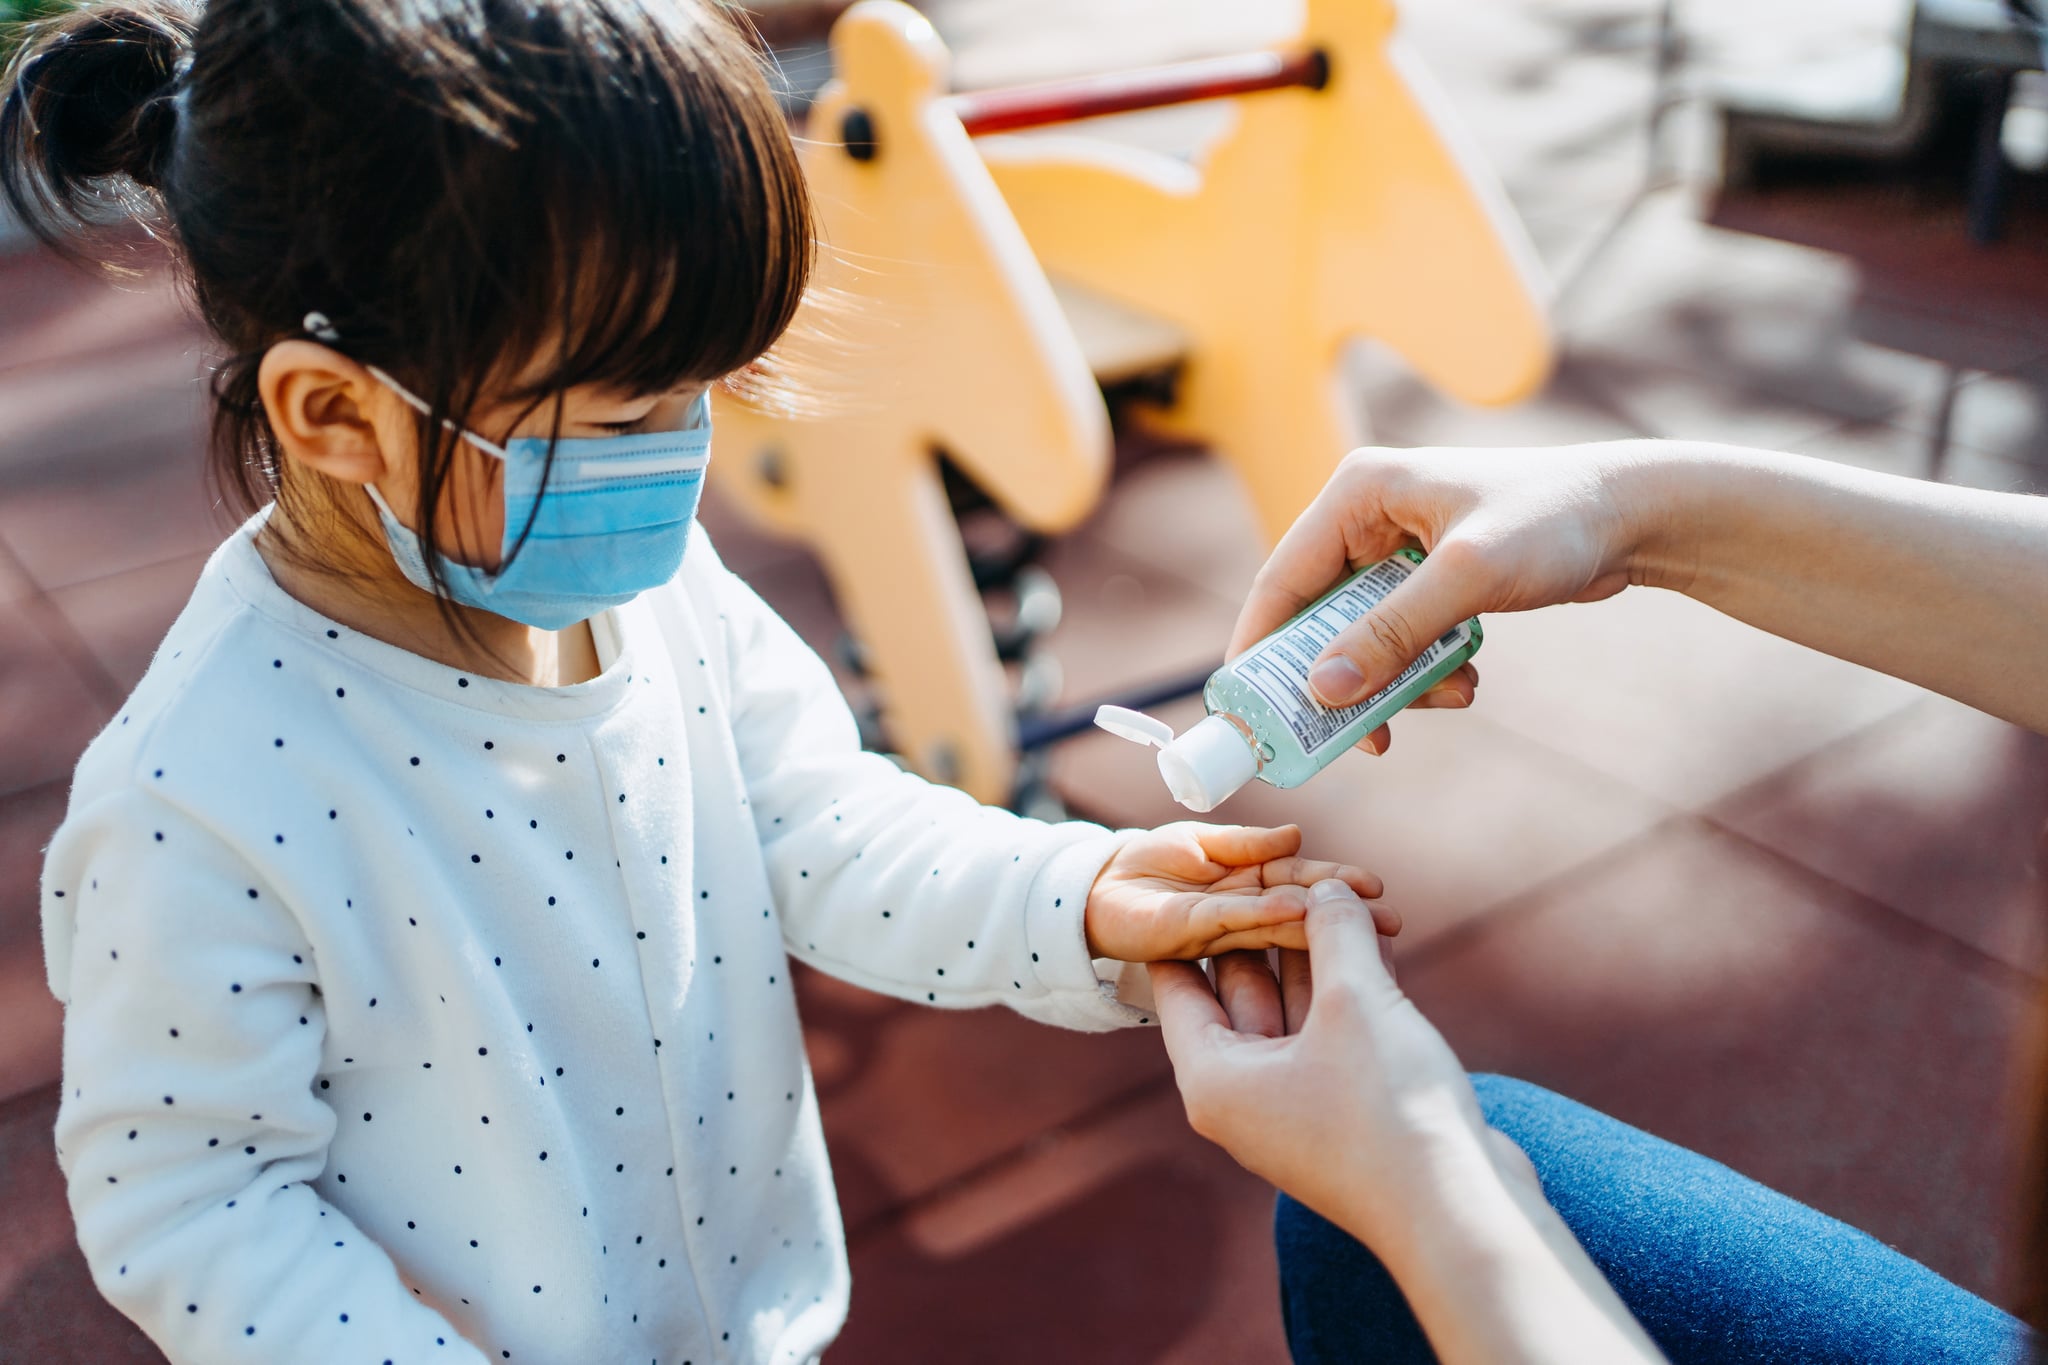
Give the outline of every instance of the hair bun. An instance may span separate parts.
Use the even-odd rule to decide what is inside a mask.
[[[163,173],[168,168],[176,134],[179,106],[173,83],[145,102],[135,114],[127,144],[134,153],[123,165],[122,170],[139,184],[152,189],[159,189]]]
[[[32,29],[29,43],[15,64],[0,115],[0,162],[9,201],[45,241],[69,228],[104,220],[107,196],[92,183],[121,175],[148,189],[160,189],[175,143],[177,78],[189,64],[198,11],[179,0],[128,0],[124,3],[91,3]]]

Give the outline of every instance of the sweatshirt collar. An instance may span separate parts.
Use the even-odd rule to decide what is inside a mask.
[[[639,599],[590,619],[590,625],[602,668],[597,677],[578,683],[549,688],[505,681],[457,669],[353,630],[312,610],[285,591],[276,581],[255,545],[255,538],[275,504],[260,509],[214,552],[203,575],[216,580],[250,609],[311,645],[345,657],[361,668],[408,689],[470,710],[534,720],[568,720],[600,714],[625,699],[634,680],[644,634],[652,626]]]

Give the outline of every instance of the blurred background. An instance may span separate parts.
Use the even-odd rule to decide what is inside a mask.
[[[2044,960],[2048,742],[1922,691],[1749,630],[1677,597],[1638,590],[1606,603],[1488,621],[1476,707],[1398,721],[1387,757],[1348,756],[1299,792],[1252,787],[1222,814],[1304,826],[1312,851],[1379,870],[1404,917],[1402,980],[1471,1066],[1531,1078],[1708,1155],[1869,1231],[1974,1291],[2009,1304],[2018,1222],[2012,1184],[2031,1082],[2021,1071]],[[1649,435],[1766,445],[1918,478],[2033,493],[2048,489],[2048,119],[2040,30],[2004,0],[1468,0],[1401,7],[1399,89],[1426,92],[1424,138],[1386,113],[1355,143],[1288,133],[1249,102],[1327,100],[1379,52],[1331,52],[1333,84],[1096,119],[1077,131],[1204,170],[1232,132],[1279,138],[1265,158],[1309,210],[1400,165],[1399,146],[1449,146],[1491,235],[1429,296],[1370,304],[1331,364],[1346,422],[1379,445],[1532,445]],[[935,1013],[809,976],[803,1007],[856,1269],[852,1318],[832,1361],[1282,1361],[1266,1188],[1188,1132],[1155,1035],[1064,1035],[999,1012]],[[1149,300],[1082,283],[1088,254],[1012,199],[1035,252],[1062,312],[1033,324],[1049,366],[1083,361],[1101,382],[1114,465],[1060,513],[1011,516],[988,456],[925,436],[907,475],[943,489],[960,531],[931,572],[968,575],[992,627],[963,644],[962,689],[1000,687],[998,732],[1023,744],[990,774],[938,739],[918,750],[888,645],[854,618],[870,562],[779,496],[805,468],[798,436],[722,448],[705,518],[723,554],[835,665],[877,744],[1031,810],[1143,825],[1176,817],[1144,752],[1070,725],[1099,698],[1169,695],[1215,666],[1268,537],[1259,490],[1286,455],[1201,439],[1223,343],[1173,292]],[[230,519],[200,478],[206,345],[161,272],[117,286],[67,270],[0,221],[0,1361],[98,1362],[160,1358],[91,1288],[51,1150],[61,1015],[44,982],[34,883],[77,753],[127,694]],[[1162,0],[926,0],[960,90],[1015,86],[1259,50],[1290,51],[1344,5]],[[826,38],[840,5],[755,3],[797,119],[834,69]],[[1239,234],[1275,231],[1273,253],[1215,258],[1216,278],[1251,278],[1289,249],[1283,201],[1239,207]],[[1445,395],[1512,331],[1519,348],[1481,406]],[[1168,225],[1142,251],[1187,252],[1197,228]],[[808,131],[841,157],[858,141],[844,121]],[[953,329],[971,360],[978,322],[963,291]],[[913,239],[942,206],[898,204]],[[1184,698],[1159,708],[1179,726],[1200,712]],[[1424,252],[1391,273],[1434,278]]]

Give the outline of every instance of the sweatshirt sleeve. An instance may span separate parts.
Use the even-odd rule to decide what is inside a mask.
[[[1043,1022],[1095,1031],[1153,1022],[1142,968],[1089,958],[1082,915],[1095,877],[1126,836],[1080,821],[1051,824],[1019,817],[903,771],[882,756],[861,751],[856,723],[825,665],[747,585],[720,571],[720,606],[729,633],[733,732],[788,950],[816,968],[878,992],[948,1008],[1002,1004]]]
[[[64,1002],[63,1091],[55,1134],[78,1236],[98,1289],[179,1365],[228,1365],[232,1362],[484,1362],[486,1357],[409,1291],[389,1255],[314,1190],[337,1119],[312,1086],[321,1058],[324,1018],[313,953],[295,917],[227,844],[169,804],[130,787],[73,812],[52,847],[43,878],[51,987]]]

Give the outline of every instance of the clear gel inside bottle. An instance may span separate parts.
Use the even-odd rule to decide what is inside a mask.
[[[1208,715],[1177,738],[1165,722],[1139,712],[1109,705],[1098,709],[1096,724],[1114,734],[1159,748],[1158,765],[1172,798],[1192,811],[1209,812],[1254,778],[1280,788],[1298,787],[1473,656],[1484,638],[1478,618],[1466,620],[1435,641],[1387,687],[1351,707],[1329,708],[1318,702],[1307,682],[1308,670],[1330,641],[1398,586],[1424,560],[1420,551],[1404,550],[1345,579],[1283,626],[1211,675],[1203,693]]]

